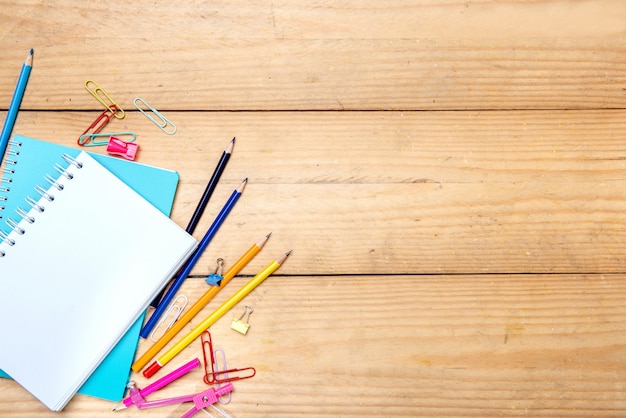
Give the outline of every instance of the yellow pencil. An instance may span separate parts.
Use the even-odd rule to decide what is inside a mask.
[[[260,272],[205,319],[172,347],[162,355],[145,370],[142,374],[147,378],[152,376],[202,333],[213,324],[269,276],[280,267],[291,253],[291,250],[276,260],[271,262]]]
[[[137,372],[142,368],[188,323],[207,305],[210,300],[234,278],[243,268],[250,261],[257,255],[270,237],[270,233],[254,244],[225,272],[219,286],[212,286],[192,305],[190,309],[183,314],[142,356],[133,363],[132,367],[133,371]]]

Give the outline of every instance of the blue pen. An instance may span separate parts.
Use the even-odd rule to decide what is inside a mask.
[[[11,101],[2,131],[0,135],[0,163],[2,160],[10,138],[17,115],[26,87],[32,67],[33,53],[33,49],[30,49],[28,56],[26,58],[19,76],[15,91]]]
[[[149,319],[140,332],[141,338],[147,338],[151,331],[154,327],[160,317],[164,312],[176,293],[199,259],[213,237],[239,198],[243,191],[247,182],[247,177],[241,184],[232,194],[206,233],[196,249],[184,266],[162,299]]]

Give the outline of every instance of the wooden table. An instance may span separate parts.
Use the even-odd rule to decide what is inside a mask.
[[[211,329],[215,343],[224,348],[231,366],[255,366],[255,378],[237,382],[231,403],[222,407],[233,417],[370,416],[626,416],[626,217],[626,3],[619,1],[390,1],[214,1],[160,2],[141,0],[120,3],[28,0],[0,3],[0,117],[3,121],[23,59],[31,47],[35,49],[34,66],[14,132],[70,146],[103,108],[82,86],[87,79],[96,80],[128,113],[118,126],[138,133],[139,162],[177,170],[181,179],[171,218],[185,227],[221,152],[233,136],[238,139],[231,160],[195,234],[199,239],[235,185],[248,176],[246,191],[181,290],[193,300],[200,296],[217,257],[232,261],[265,233],[274,233],[265,248],[233,281],[239,286],[280,253],[294,249],[287,263]],[[53,414],[13,381],[1,380],[0,417],[179,417],[188,406],[110,412],[116,404],[78,394],[60,414]],[[132,100],[139,95],[178,125],[175,136],[165,135],[133,108]],[[205,389],[199,370],[159,394],[175,396]],[[255,306],[246,337],[230,330],[231,319],[242,313],[244,303]],[[178,365],[202,353],[198,341],[179,355]],[[229,295],[224,291],[202,311],[203,318]],[[140,387],[148,383],[140,374],[131,375]]]

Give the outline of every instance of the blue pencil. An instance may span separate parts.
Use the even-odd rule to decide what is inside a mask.
[[[30,49],[28,56],[26,58],[19,76],[15,91],[11,101],[2,131],[0,135],[0,163],[2,160],[10,138],[17,115],[26,87],[32,67],[33,53],[33,49]]]
[[[232,194],[200,242],[197,248],[186,263],[162,299],[149,319],[140,332],[141,338],[147,338],[161,316],[162,315],[180,287],[189,274],[215,234],[241,195],[247,182],[247,177],[241,184]]]

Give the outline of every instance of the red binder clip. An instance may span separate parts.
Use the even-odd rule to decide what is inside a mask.
[[[138,144],[126,142],[112,135],[107,146],[107,152],[114,155],[118,155],[123,157],[129,160],[134,160],[136,156],[138,149]]]

